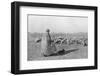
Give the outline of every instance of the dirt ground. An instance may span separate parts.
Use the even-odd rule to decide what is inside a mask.
[[[56,48],[57,46],[57,51],[62,50],[60,49],[65,49],[66,53],[61,55],[52,56],[44,57],[41,53],[41,48],[40,44],[35,44],[35,43],[31,41],[32,42],[28,42],[28,59],[27,57],[28,61],[37,60],[53,60],[66,59],[81,59],[88,58],[88,47],[87,46],[77,45],[72,44],[74,45],[60,45],[62,46],[57,45]]]

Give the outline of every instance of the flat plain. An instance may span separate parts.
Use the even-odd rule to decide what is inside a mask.
[[[36,43],[36,40],[40,39],[42,36],[42,34],[34,33],[30,34],[32,33],[28,33],[28,47],[27,51],[28,49],[27,53],[28,55],[27,59],[28,61],[37,60],[53,60],[68,59],[81,59],[88,58],[88,46],[85,46],[81,44],[77,44],[73,43],[70,45],[68,43],[62,44],[56,44],[57,51],[64,49],[65,51],[65,53],[64,54],[51,56],[45,57],[41,54],[41,42]],[[77,39],[77,40],[81,38],[82,40],[82,38],[85,39],[83,38],[87,39],[88,35],[87,37],[87,33],[76,33],[74,34],[65,34],[67,35],[63,34],[58,34],[60,35],[56,34],[56,35],[51,34],[52,39],[57,38],[60,36],[60,37],[65,39],[66,38],[68,39],[66,40],[71,39],[75,39],[73,40]]]

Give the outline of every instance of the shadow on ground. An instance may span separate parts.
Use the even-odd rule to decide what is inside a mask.
[[[67,50],[63,49],[61,50],[56,53],[52,54],[48,56],[44,55],[45,57],[54,56],[59,56],[62,55],[60,56],[68,54],[72,52],[78,51],[80,49],[75,49]]]

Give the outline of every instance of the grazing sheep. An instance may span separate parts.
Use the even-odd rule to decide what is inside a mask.
[[[62,42],[59,40],[54,42],[56,43],[54,44],[60,44]]]

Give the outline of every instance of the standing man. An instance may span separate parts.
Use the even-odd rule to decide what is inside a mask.
[[[42,51],[44,56],[48,56],[52,55],[56,53],[56,47],[54,43],[54,41],[53,43],[50,35],[50,30],[48,29],[46,30],[46,34],[45,39],[44,37],[41,47],[42,45]]]

